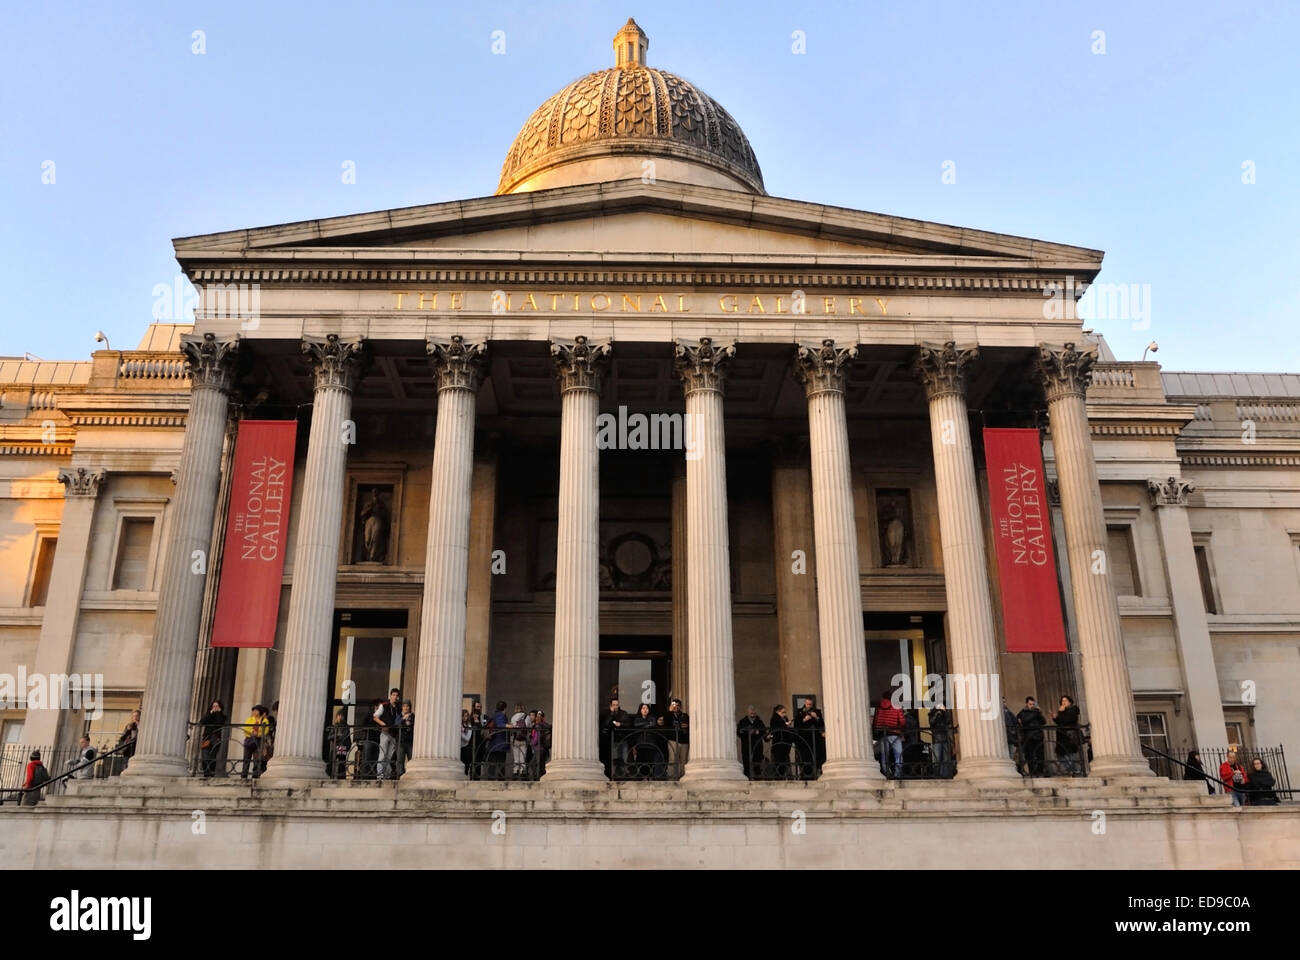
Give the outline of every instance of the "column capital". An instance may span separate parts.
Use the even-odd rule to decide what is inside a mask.
[[[451,389],[464,389],[475,393],[479,387],[487,356],[487,345],[485,341],[466,343],[462,335],[456,334],[447,341],[429,339],[426,343],[426,351],[433,360],[439,392]]]
[[[678,340],[674,349],[674,363],[677,374],[682,379],[684,392],[688,396],[693,393],[705,391],[722,392],[729,366],[735,354],[735,343],[730,341],[716,345],[711,337],[700,337],[698,341]]]
[[[368,368],[370,359],[369,351],[365,338],[360,337],[344,340],[337,334],[330,334],[322,338],[304,335],[301,342],[302,353],[308,355],[314,368],[315,388],[334,387],[351,392]]]
[[[1085,347],[1082,351],[1078,350],[1075,343],[1070,342],[1057,349],[1045,344],[1039,344],[1038,370],[1045,389],[1046,398],[1049,403],[1062,397],[1075,396],[1081,399],[1086,397],[1086,392],[1092,378],[1092,368],[1097,359],[1096,348]]]
[[[928,400],[947,395],[965,396],[965,367],[978,357],[978,346],[958,347],[954,341],[948,341],[942,344],[932,343],[920,343],[913,363],[913,373],[924,386]]]
[[[819,346],[801,342],[797,347],[793,370],[796,380],[804,385],[806,396],[811,397],[821,393],[844,393],[846,377],[843,367],[857,356],[857,345],[837,348],[833,339],[822,339]]]
[[[1149,478],[1147,482],[1148,490],[1153,507],[1170,506],[1186,506],[1188,501],[1188,495],[1195,490],[1196,484],[1192,481],[1172,476],[1164,479],[1158,478]]]
[[[181,334],[179,348],[184,356],[191,380],[191,388],[209,388],[229,392],[233,383],[235,363],[240,347],[239,335],[219,339],[211,332],[200,335],[190,334]]]
[[[78,497],[97,498],[100,487],[106,478],[106,471],[102,469],[92,469],[82,467],[74,469],[59,470],[57,479],[65,486],[65,497]]]
[[[608,365],[612,342],[608,338],[591,342],[587,336],[579,335],[571,340],[556,338],[551,341],[550,350],[560,384],[561,395],[573,390],[589,390],[599,394]]]

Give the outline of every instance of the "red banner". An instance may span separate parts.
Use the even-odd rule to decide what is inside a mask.
[[[1008,652],[1067,652],[1051,530],[1051,514],[1046,493],[1039,434],[1036,429],[985,429],[983,435],[1006,640]]]
[[[297,425],[295,421],[244,421],[239,424],[235,452],[225,540],[211,645],[215,647],[242,647],[269,648],[273,646],[281,593],[281,584],[287,540]]]

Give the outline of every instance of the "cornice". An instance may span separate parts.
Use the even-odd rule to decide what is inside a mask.
[[[39,442],[28,442],[0,441],[0,456],[46,456],[71,457],[73,450],[73,444],[69,442],[63,443],[44,444]]]

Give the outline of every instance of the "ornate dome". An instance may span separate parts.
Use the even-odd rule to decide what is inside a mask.
[[[761,170],[746,135],[729,113],[716,101],[683,78],[645,65],[648,39],[631,18],[615,37],[616,66],[578,79],[546,100],[526,122],[506,155],[497,194],[653,174],[657,179],[683,180],[764,194]]]

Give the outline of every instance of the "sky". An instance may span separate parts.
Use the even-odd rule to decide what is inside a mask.
[[[648,63],[690,79],[724,105],[748,133],[772,195],[1102,249],[1110,297],[1085,299],[1080,311],[1123,359],[1137,359],[1153,339],[1166,370],[1300,371],[1300,55],[1300,4],[1292,2],[763,2],[356,2],[53,2],[6,5],[0,44],[0,355],[86,360],[102,330],[114,349],[134,349],[178,273],[171,238],[492,194],[507,150],[523,122],[546,97],[578,76],[613,64],[612,35],[632,15],[649,35]]]

